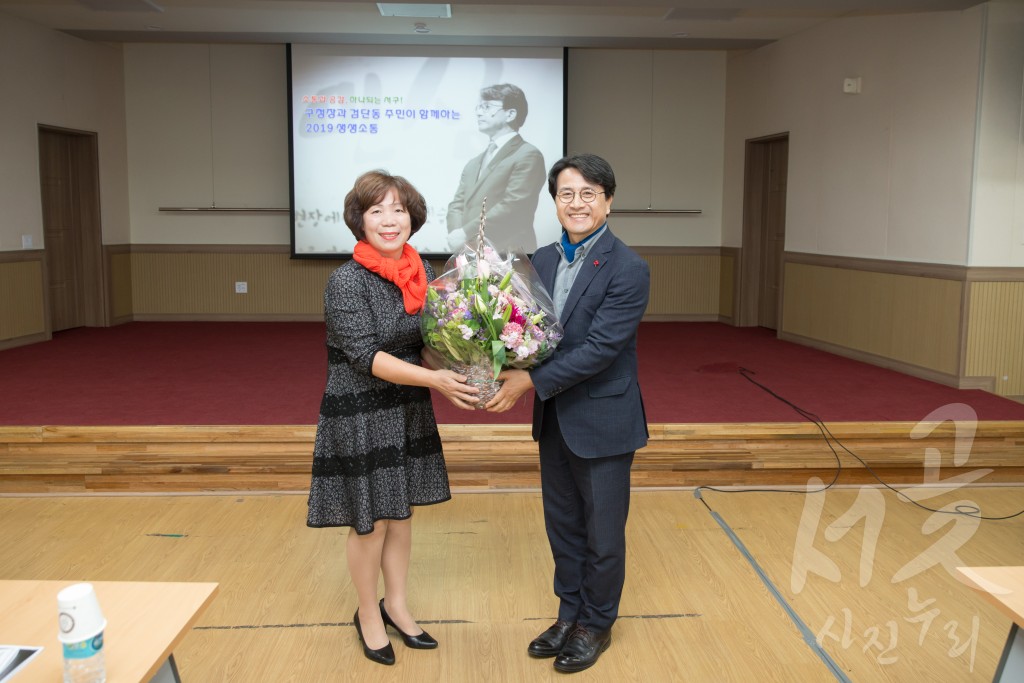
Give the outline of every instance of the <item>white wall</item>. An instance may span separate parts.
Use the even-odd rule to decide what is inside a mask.
[[[30,235],[35,249],[43,248],[37,127],[41,124],[98,133],[100,172],[102,235],[104,244],[128,243],[129,239],[127,168],[126,164],[123,66],[120,46],[83,41],[0,13],[0,87],[3,93],[0,103],[0,239],[0,251],[22,250],[22,235]]]
[[[569,52],[567,124],[569,152],[593,152],[606,158],[614,168],[618,187],[612,209],[700,209],[700,215],[624,215],[611,217],[615,233],[632,246],[717,246],[721,245],[726,56],[724,52],[607,50],[578,49]]]
[[[790,169],[786,248],[792,251],[964,265],[1024,265],[1024,154],[1020,135],[1022,51],[1020,5],[997,3],[964,11],[835,20],[758,50],[726,57],[725,53],[618,50],[570,50],[569,151],[594,151],[610,159],[620,180],[614,208],[701,208],[701,216],[616,216],[615,231],[635,246],[741,246],[743,148],[745,139],[789,131]],[[0,13],[0,82],[6,95],[0,101],[0,251],[20,249],[23,233],[42,246],[36,129],[39,123],[99,132],[104,243],[113,244],[288,244],[288,215],[165,214],[160,206],[288,207],[285,55],[283,46],[130,44],[122,47],[82,41]],[[849,75],[863,78],[861,95],[842,94],[841,83]]]
[[[284,45],[221,45],[131,44],[124,46],[129,166],[131,170],[131,223],[133,244],[216,244],[277,245],[290,243],[288,214],[161,213],[159,207],[285,208],[289,207],[286,68],[286,54]]]
[[[287,145],[285,52],[283,46],[126,44],[125,48],[129,162],[132,178],[131,209],[132,243],[205,244],[288,244],[288,216],[159,213],[160,206],[204,206],[285,207],[289,206]],[[725,81],[725,53],[572,50],[569,58],[568,149],[603,154],[613,163],[619,185],[613,208],[700,208],[701,216],[625,216],[614,218],[615,231],[632,245],[720,245]]]
[[[798,252],[967,265],[976,116],[984,8],[967,11],[843,19],[832,21],[750,53],[731,56],[728,66],[723,244],[737,247],[741,244],[744,140],[771,134],[789,132],[789,168],[785,249]],[[846,77],[861,77],[862,94],[843,94],[841,85]]]
[[[995,2],[987,5],[986,35],[972,216],[969,266],[1024,266],[1024,3]]]

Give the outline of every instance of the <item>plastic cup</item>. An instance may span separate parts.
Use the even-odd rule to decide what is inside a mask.
[[[63,643],[76,643],[94,638],[104,630],[107,623],[101,609],[93,586],[89,583],[79,583],[67,587],[60,591],[57,597],[59,613],[59,640]]]

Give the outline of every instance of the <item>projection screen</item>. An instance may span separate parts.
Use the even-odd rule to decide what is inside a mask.
[[[487,236],[501,249],[511,248],[529,253],[557,239],[560,231],[544,179],[548,168],[564,153],[565,108],[564,50],[554,49],[309,45],[289,45],[289,113],[291,160],[292,252],[294,257],[333,257],[350,254],[356,241],[342,219],[344,198],[361,172],[378,168],[407,178],[428,200],[428,221],[409,242],[424,255],[443,255],[455,252],[467,237],[474,237],[485,195],[487,207]],[[497,152],[487,153],[491,139],[501,144]]]

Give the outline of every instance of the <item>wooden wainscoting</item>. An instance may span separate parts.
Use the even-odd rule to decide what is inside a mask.
[[[992,392],[1006,396],[1024,395],[1024,312],[1024,281],[1002,281],[998,282],[969,282],[969,318],[966,334],[965,375],[972,377],[993,377]],[[1024,269],[1016,269],[1016,277],[1024,280]]]
[[[959,362],[962,282],[954,277],[963,277],[963,269],[936,266],[924,273],[882,272],[869,269],[874,263],[844,261],[832,263],[823,257],[809,258],[803,255],[787,254],[781,338],[811,345],[816,342],[827,350],[835,350],[845,355],[862,354],[864,358],[885,359],[907,368],[908,374],[929,373],[928,379],[956,387]]]
[[[1024,390],[1024,267],[968,267],[786,252],[784,272],[783,323],[778,337],[958,388],[980,388],[1004,396],[1020,395]]]
[[[650,297],[644,320],[718,320],[721,314],[721,276],[723,257],[720,247],[684,247],[669,248],[636,247],[636,252],[648,262],[651,275]],[[729,311],[731,315],[731,290],[729,296]]]
[[[278,426],[34,427],[0,427],[0,494],[189,492],[216,491],[301,491],[308,490],[314,426]],[[836,457],[811,423],[757,423],[749,424],[652,424],[650,444],[636,454],[632,482],[639,487],[714,485],[804,485],[812,475],[830,481],[835,470]],[[935,424],[926,438],[910,438],[917,422],[836,423],[829,426],[835,437],[869,464],[889,484],[923,483],[926,448],[940,453],[941,478],[991,468],[979,481],[992,482],[1024,482],[1024,421],[979,423],[965,461],[954,467],[955,426],[948,422]],[[537,448],[530,436],[530,425],[442,425],[440,429],[452,484],[459,490],[523,489],[539,487]],[[840,450],[843,483],[871,483],[875,479],[850,456]]]
[[[131,321],[133,313],[131,245],[107,245],[104,249],[105,267],[108,274],[108,304],[110,312],[110,325],[115,325]]]
[[[0,290],[4,293],[0,300],[0,350],[49,339],[45,290],[46,283],[44,253],[40,250],[18,252],[0,252]]]
[[[289,247],[278,245],[123,245],[106,249],[111,276],[111,305],[116,321],[136,320],[322,320],[323,287],[331,272],[346,259],[291,259]],[[732,320],[736,250],[724,247],[639,247],[635,249],[651,266],[652,287],[646,320]],[[247,294],[235,294],[234,283],[247,282]],[[441,274],[445,260],[431,260],[437,274]]]
[[[341,261],[291,259],[288,246],[178,245],[133,245],[131,249],[131,285],[133,316],[135,320],[313,320],[322,318],[322,292],[328,277]],[[246,282],[246,294],[235,294],[235,282]]]

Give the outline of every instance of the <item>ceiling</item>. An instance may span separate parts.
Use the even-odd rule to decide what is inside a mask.
[[[0,11],[88,40],[126,42],[274,43],[341,43],[364,44],[541,46],[671,49],[753,49],[836,17],[935,11],[959,11],[981,3],[977,0],[701,0],[560,0],[531,4],[502,0],[451,1],[451,18],[383,17],[375,2],[352,2],[296,0],[0,0]],[[404,3],[421,7],[423,2]]]

